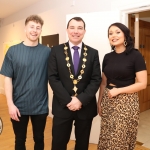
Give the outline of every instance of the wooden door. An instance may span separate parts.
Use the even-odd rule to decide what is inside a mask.
[[[139,50],[141,53],[145,61],[147,69],[148,81],[147,88],[139,92],[138,91],[140,106],[140,111],[142,112],[147,110],[150,109],[150,27],[149,29],[150,23],[143,21],[140,20],[139,23]],[[133,37],[134,29],[134,20],[136,19],[129,17],[130,21],[129,21],[130,23],[129,28],[132,34],[132,38]]]
[[[149,109],[150,109],[150,35],[144,35],[143,39],[144,39],[143,41],[142,48],[139,49],[141,49],[140,52],[141,52],[146,63],[147,71],[147,75],[148,79],[147,88],[143,90],[140,93],[139,91],[140,104],[140,108],[141,112],[146,110]],[[144,32],[147,30],[143,31]]]
[[[143,89],[143,96],[141,98],[141,111],[146,111],[144,110],[150,109],[150,33],[149,35],[145,35],[150,32],[147,30],[149,29],[144,29],[145,34],[144,34],[143,48],[142,53],[146,62],[147,71],[147,75],[148,79],[147,87],[144,91]]]
[[[51,47],[59,45],[59,34],[56,34],[52,35],[42,36],[42,44],[46,46]]]
[[[149,109],[150,109],[150,28],[149,30],[150,23],[148,22],[142,21],[141,20],[139,24],[140,30],[139,29],[140,34],[139,39],[139,45],[140,43],[139,47],[140,47],[139,49],[142,54],[143,57],[146,63],[147,71],[147,75],[148,79],[147,88],[143,90],[140,93],[139,91],[140,104],[140,108],[141,112],[145,111]]]

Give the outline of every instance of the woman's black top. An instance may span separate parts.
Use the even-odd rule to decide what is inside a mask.
[[[104,58],[103,62],[102,71],[105,75],[107,79],[107,85],[111,84],[109,83],[116,85],[116,87],[123,87],[128,86],[135,83],[136,72],[143,71],[141,70],[146,70],[146,65],[144,60],[141,54],[138,50],[134,49],[127,53],[125,51],[121,53],[117,53],[114,51],[111,52],[105,55]]]

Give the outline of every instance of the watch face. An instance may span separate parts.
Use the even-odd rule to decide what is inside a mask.
[[[0,135],[2,133],[3,127],[2,119],[0,117]]]

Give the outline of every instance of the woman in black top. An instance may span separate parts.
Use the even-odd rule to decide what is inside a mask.
[[[120,23],[113,23],[108,29],[108,35],[109,41],[113,50],[113,51],[105,55],[103,62],[102,71],[102,82],[100,86],[100,90],[98,104],[98,111],[101,118],[101,131],[98,146],[98,150],[134,150],[136,139],[138,126],[139,116],[139,100],[137,92],[141,90],[146,88],[147,82],[147,77],[146,66],[143,58],[139,51],[134,48],[134,44],[132,38],[131,38],[129,29],[124,25]]]

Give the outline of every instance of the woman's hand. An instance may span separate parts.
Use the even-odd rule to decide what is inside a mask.
[[[118,88],[114,88],[110,90],[109,89],[108,96],[110,98],[112,98],[118,95],[119,93],[120,95],[119,90]]]

